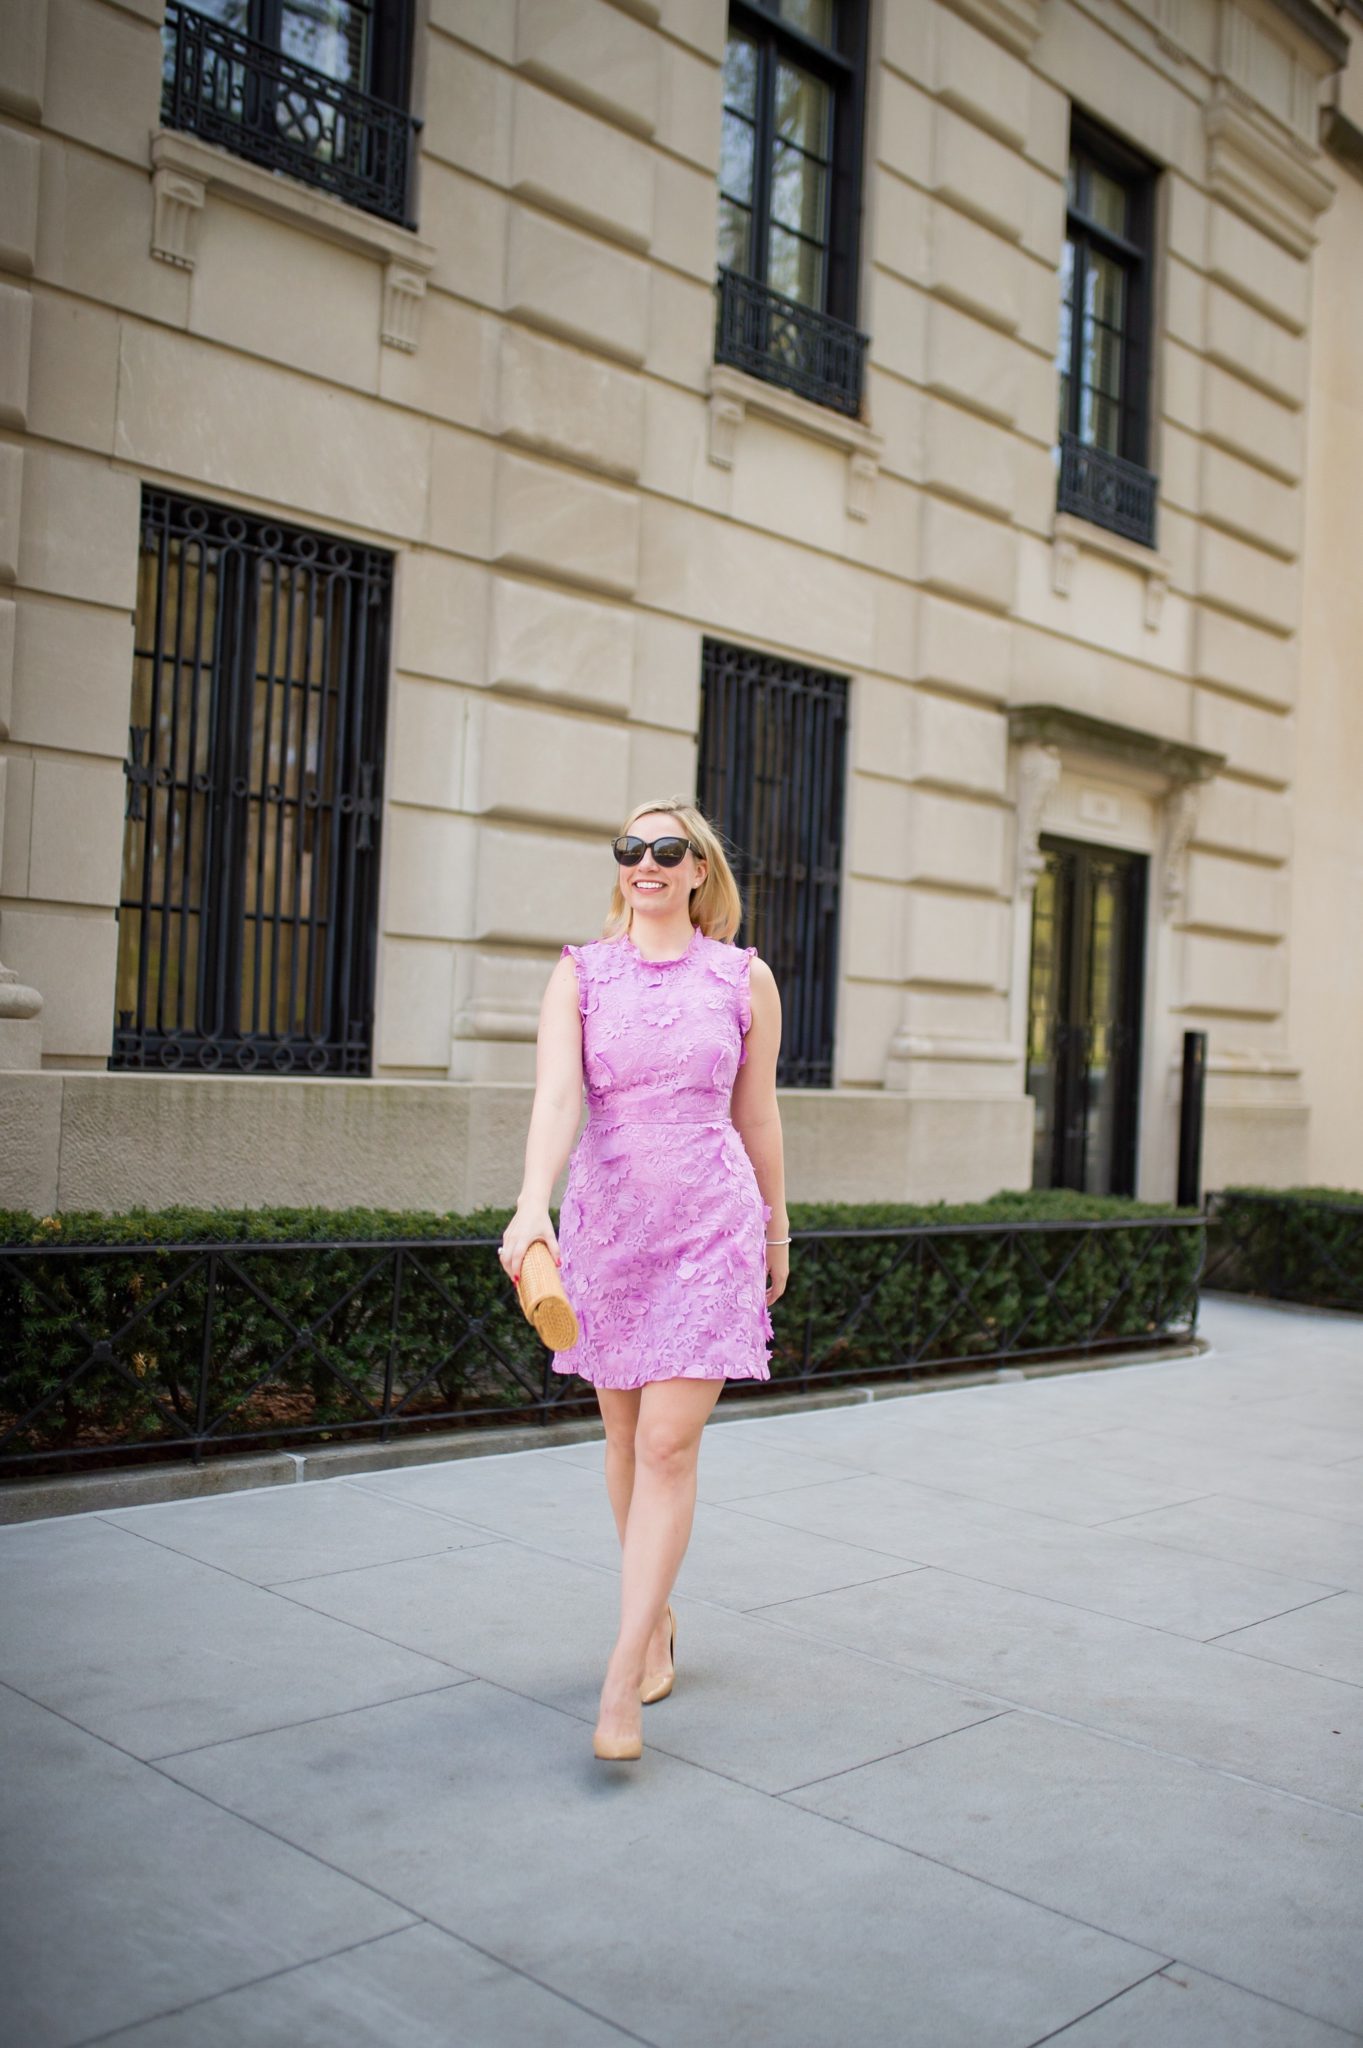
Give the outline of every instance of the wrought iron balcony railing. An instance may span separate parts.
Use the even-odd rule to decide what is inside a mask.
[[[323,189],[357,207],[403,226],[413,227],[408,200],[418,123],[408,113],[344,84],[174,0],[167,0],[163,33],[162,123],[191,133],[265,167]]]
[[[1142,545],[1154,547],[1158,478],[1138,465],[1088,445],[1070,433],[1060,433],[1060,464],[1057,510],[1076,515]]]
[[[759,282],[723,267],[719,272],[715,359],[853,418],[860,412],[867,337],[848,323],[802,305]]]

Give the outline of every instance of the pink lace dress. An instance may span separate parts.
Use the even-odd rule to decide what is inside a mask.
[[[579,1343],[556,1357],[558,1369],[607,1388],[628,1389],[671,1377],[769,1379],[765,1238],[770,1209],[761,1198],[751,1160],[730,1116],[730,1096],[750,1023],[749,974],[753,951],[707,938],[695,927],[687,952],[673,961],[649,962],[626,936],[562,950],[575,961],[583,1034],[583,1066],[589,1117],[572,1157],[558,1228],[562,1281],[579,1319]]]

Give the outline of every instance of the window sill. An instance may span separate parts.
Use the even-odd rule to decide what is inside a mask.
[[[1146,579],[1144,621],[1147,630],[1156,631],[1159,626],[1170,577],[1169,561],[1149,547],[1121,536],[1102,526],[1071,513],[1056,512],[1054,519],[1052,549],[1052,584],[1057,595],[1070,595],[1075,565],[1081,551],[1141,572]]]
[[[774,421],[843,451],[847,457],[846,508],[848,516],[863,521],[869,518],[873,486],[883,450],[883,439],[862,423],[730,366],[715,363],[710,369],[708,458],[720,468],[733,468],[739,431],[748,414]]]
[[[192,269],[197,259],[198,224],[208,192],[214,192],[369,257],[385,267],[379,338],[387,345],[408,352],[416,349],[421,305],[436,251],[409,231],[283,175],[265,169],[181,131],[159,129],[151,137],[153,204],[151,255],[178,268]]]

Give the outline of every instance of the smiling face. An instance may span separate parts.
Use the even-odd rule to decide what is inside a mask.
[[[692,893],[705,878],[708,864],[689,851],[678,867],[662,868],[655,859],[650,846],[636,867],[618,869],[622,894],[632,913],[637,910],[650,917],[665,917],[680,907],[688,909]],[[671,836],[687,838],[686,830],[672,813],[648,812],[633,821],[628,829],[630,834],[649,842]]]

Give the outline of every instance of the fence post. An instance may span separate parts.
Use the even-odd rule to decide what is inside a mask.
[[[1196,1208],[1201,1206],[1201,1165],[1205,1099],[1207,1036],[1206,1031],[1188,1030],[1183,1033],[1182,1077],[1179,1134],[1177,1206]]]

